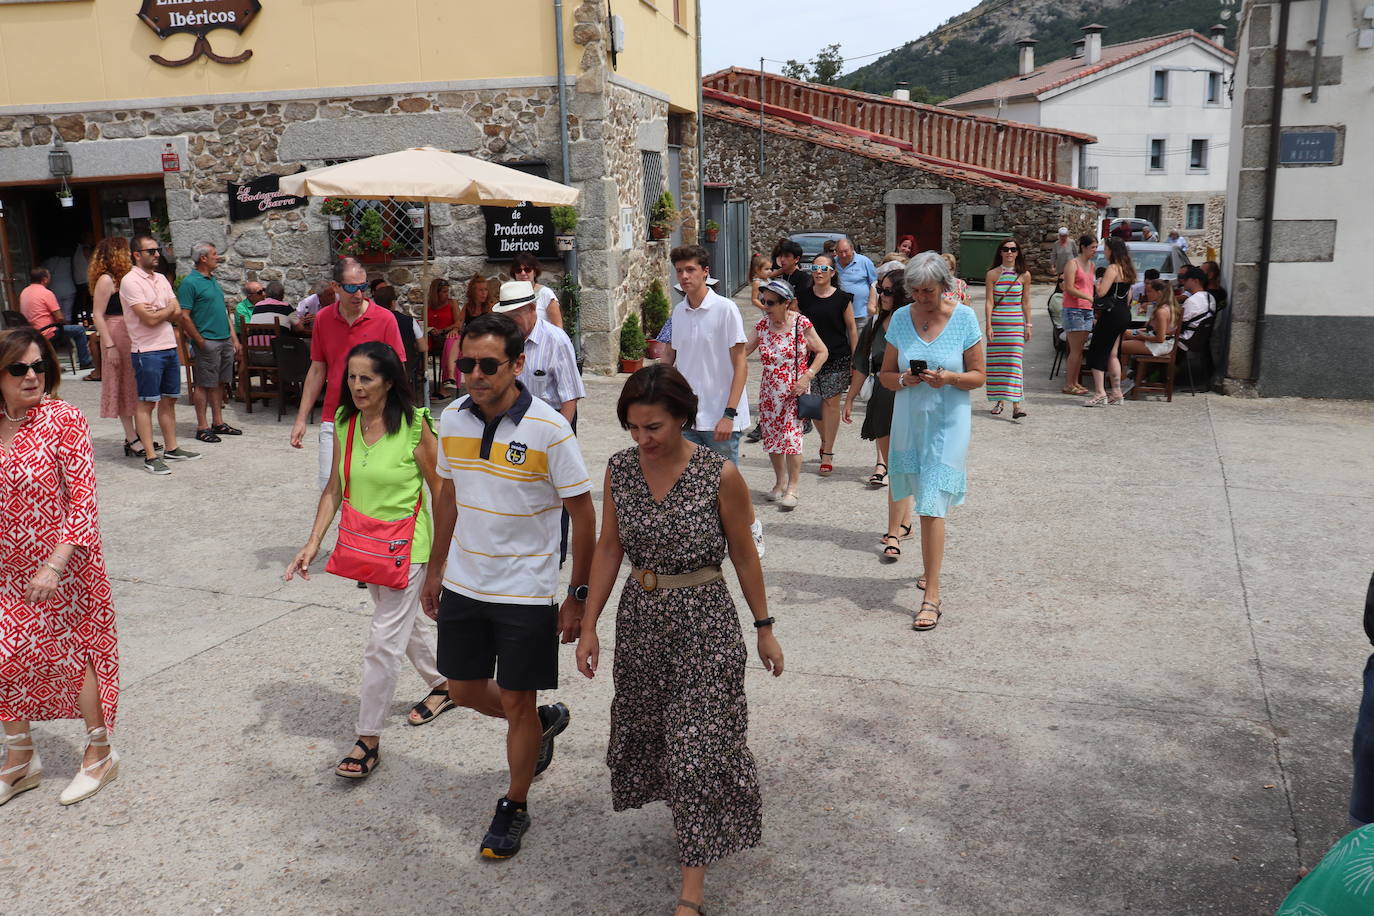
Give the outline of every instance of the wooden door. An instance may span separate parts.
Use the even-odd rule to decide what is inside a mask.
[[[913,235],[916,240],[916,251],[943,251],[943,204],[897,204],[895,208],[895,236],[898,240],[905,235]],[[880,257],[884,252],[878,252],[876,256]]]

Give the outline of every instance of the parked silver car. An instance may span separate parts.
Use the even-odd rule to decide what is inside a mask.
[[[1185,252],[1168,242],[1127,242],[1127,247],[1131,254],[1138,278],[1142,278],[1146,269],[1154,269],[1159,271],[1161,279],[1175,282],[1181,269],[1191,263]],[[1105,245],[1100,245],[1094,260],[1096,268],[1103,268],[1107,264]]]
[[[806,231],[794,233],[788,236],[789,240],[797,242],[801,246],[803,253],[801,263],[808,264],[814,261],[815,256],[822,253],[825,243],[829,241],[837,242],[842,239],[849,239],[854,246],[856,253],[861,250],[848,233],[841,231],[819,230]]]
[[[1123,226],[1129,229],[1130,233],[1129,241],[1160,241],[1161,237],[1157,227],[1148,220],[1136,217],[1116,218],[1110,220],[1106,235],[1111,236],[1117,233]]]

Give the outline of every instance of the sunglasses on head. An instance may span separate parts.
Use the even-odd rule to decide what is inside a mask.
[[[360,283],[341,283],[340,285],[343,291],[352,294],[360,292],[368,288],[369,283],[365,281]]]
[[[1015,246],[1002,246],[999,250],[1002,252],[1009,252],[1013,253],[1018,251],[1018,248]]]
[[[18,378],[23,378],[31,371],[38,375],[44,375],[48,372],[49,364],[45,357],[30,363],[17,362],[9,364],[5,367],[6,371],[13,377]]]
[[[511,360],[500,360],[490,357],[479,358],[461,357],[457,361],[457,365],[460,371],[466,374],[474,372],[474,368],[480,368],[482,375],[494,375],[502,366],[512,362]]]

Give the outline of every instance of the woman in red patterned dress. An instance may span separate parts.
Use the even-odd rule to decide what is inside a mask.
[[[790,283],[772,278],[759,287],[758,297],[767,314],[755,326],[755,336],[748,346],[747,354],[759,349],[763,373],[760,387],[759,420],[764,445],[775,473],[775,486],[766,497],[786,509],[795,508],[798,503],[797,489],[800,477],[803,432],[801,419],[797,416],[797,396],[807,391],[813,379],[825,364],[829,353],[808,318],[792,310],[796,298]],[[806,349],[816,354],[808,370],[806,366]]]
[[[119,757],[107,740],[114,726],[118,692],[118,658],[113,606],[100,544],[92,444],[87,421],[78,409],[55,398],[61,373],[56,356],[44,337],[28,327],[0,331],[0,391],[3,395],[3,414],[0,418],[0,711],[6,755],[0,770],[0,805],[39,784],[43,766],[29,731],[29,721],[82,717],[88,733],[81,769],[59,798],[62,805],[74,804],[96,793],[117,776]]]

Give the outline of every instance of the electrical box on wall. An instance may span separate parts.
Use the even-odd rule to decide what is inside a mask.
[[[613,14],[610,18],[611,51],[616,54],[623,53],[625,46],[625,37],[624,22],[621,16]]]

